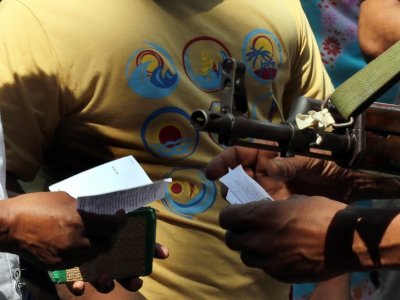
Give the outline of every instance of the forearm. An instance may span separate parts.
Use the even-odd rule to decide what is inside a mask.
[[[400,40],[400,0],[364,0],[361,4],[359,18],[359,37],[360,47],[367,59],[372,59],[380,54],[385,50],[396,42]]]
[[[350,176],[346,179],[351,182],[351,186],[346,197],[350,202],[358,200],[371,199],[395,199],[400,198],[400,183],[398,179],[387,177],[378,176],[360,172],[351,172]]]

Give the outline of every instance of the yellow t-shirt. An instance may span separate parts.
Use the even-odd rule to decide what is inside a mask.
[[[31,179],[44,162],[65,176],[115,158],[131,154],[138,160],[153,180],[165,177],[173,177],[164,199],[153,204],[159,212],[156,239],[170,249],[171,257],[164,261],[155,260],[153,274],[145,279],[141,292],[150,299],[261,299],[287,299],[288,286],[270,278],[260,270],[247,268],[240,260],[239,254],[228,249],[224,243],[224,231],[218,226],[218,213],[228,203],[219,196],[218,183],[207,180],[202,171],[208,161],[223,149],[212,135],[196,132],[190,125],[189,116],[195,109],[218,110],[221,62],[227,56],[246,62],[246,83],[251,118],[278,121],[287,113],[292,102],[300,95],[323,98],[333,89],[319,57],[318,49],[298,0],[202,0],[168,1],[130,0],[76,1],[54,0],[4,0],[0,5],[0,105],[6,138],[7,170],[23,180]]]

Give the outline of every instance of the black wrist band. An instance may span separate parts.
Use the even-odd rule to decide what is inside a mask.
[[[352,246],[357,219],[356,208],[348,207],[340,211],[334,216],[328,229],[325,242],[325,265],[328,270],[336,270],[339,272],[347,272],[351,269],[356,269],[359,264],[358,258],[353,251]]]
[[[340,211],[335,215],[328,229],[325,246],[325,264],[328,269],[340,270],[344,272],[353,271],[359,271],[361,266],[358,256],[353,252],[353,239],[356,231],[367,248],[369,256],[373,264],[372,268],[377,268],[381,267],[381,261],[379,245],[386,230],[390,223],[400,212],[398,209],[380,209],[353,207],[348,207]]]

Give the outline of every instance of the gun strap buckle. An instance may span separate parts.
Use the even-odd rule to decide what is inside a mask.
[[[351,116],[348,122],[336,123],[336,122],[330,125],[333,127],[336,128],[343,128],[352,126],[354,123],[354,118],[352,117]],[[330,94],[321,104],[321,111],[326,108],[326,109],[330,110],[328,109],[331,107],[335,105],[331,102],[331,96]]]

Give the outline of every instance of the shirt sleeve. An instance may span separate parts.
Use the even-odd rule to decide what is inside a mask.
[[[289,56],[291,60],[291,78],[285,89],[285,96],[291,98],[299,95],[324,100],[333,92],[334,88],[330,78],[323,64],[317,42],[304,12],[299,1],[293,0],[292,3],[294,8],[291,12],[293,14],[296,21],[298,34],[297,37],[297,47],[293,47],[291,54]]]
[[[22,180],[29,180],[33,178],[42,163],[43,151],[49,144],[62,114],[60,79],[58,59],[44,29],[27,7],[17,1],[10,0],[0,4],[0,110],[2,118],[5,138],[7,165],[7,171]]]

